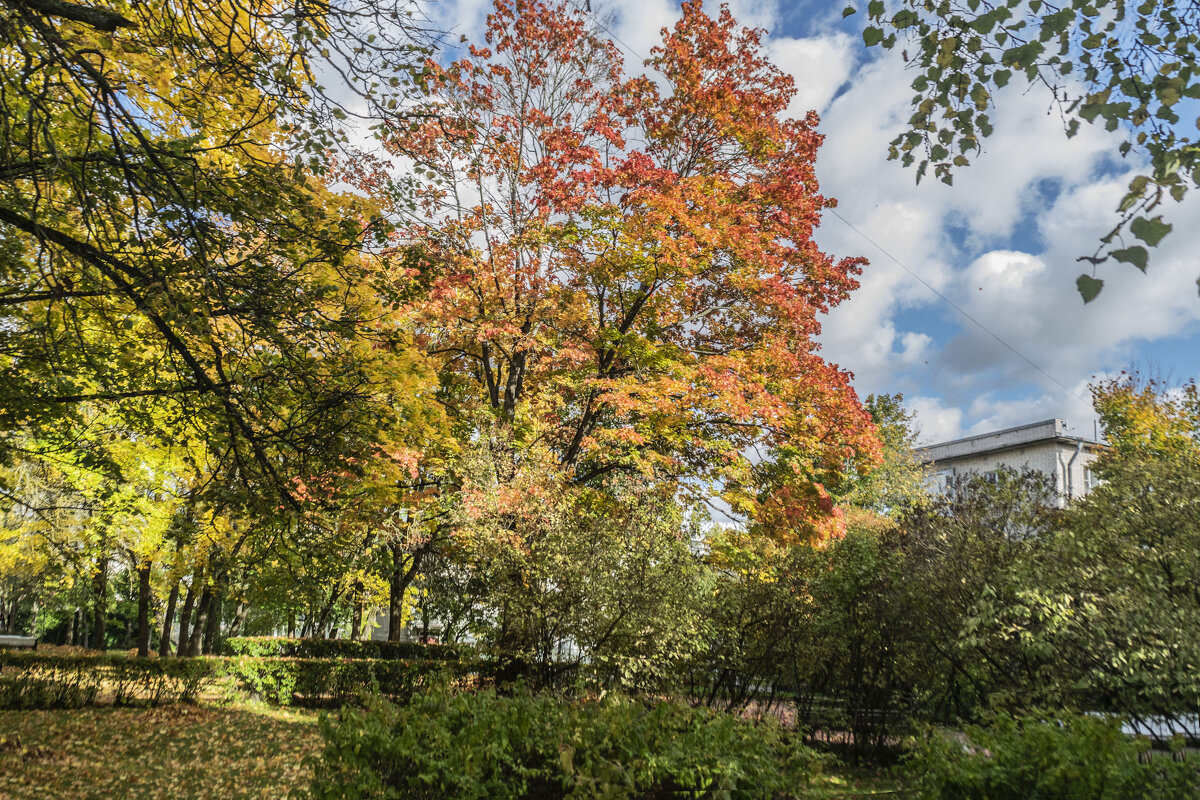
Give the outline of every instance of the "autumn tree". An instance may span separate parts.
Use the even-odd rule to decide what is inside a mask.
[[[411,71],[420,68],[423,32],[411,6],[401,3],[117,3],[101,8],[68,3],[0,2],[0,109],[0,229],[0,463],[63,459],[82,475],[81,460],[104,458],[105,493],[92,492],[94,518],[119,521],[95,559],[137,571],[143,613],[158,590],[176,601],[191,650],[199,624],[206,642],[223,597],[244,581],[249,558],[265,558],[283,533],[313,530],[311,519],[347,518],[405,502],[390,490],[427,449],[434,410],[416,398],[429,375],[400,318],[379,299],[374,284],[388,270],[373,251],[386,228],[371,200],[329,190],[331,156],[352,152],[347,117],[394,116],[412,90]],[[121,497],[175,501],[171,534],[157,543],[143,515],[119,513]],[[41,500],[2,483],[8,509],[35,515]],[[106,430],[120,447],[96,448],[96,430]],[[313,548],[307,558],[334,558],[330,549]]]
[[[188,428],[233,463],[226,475],[244,487],[246,498],[282,497],[294,509],[293,475],[319,471],[321,460],[344,454],[346,444],[370,438],[369,417],[386,408],[387,386],[368,363],[404,345],[381,320],[374,293],[366,283],[373,266],[364,251],[378,236],[379,217],[367,200],[329,192],[322,179],[329,152],[347,139],[338,122],[347,112],[320,90],[315,72],[326,69],[377,112],[408,92],[408,80],[380,84],[372,76],[385,66],[398,77],[412,60],[415,27],[384,6],[302,4],[119,3],[104,9],[65,3],[0,2],[0,22],[5,32],[0,61],[0,225],[5,235],[0,270],[0,342],[3,348],[0,429],[8,433],[70,417],[82,403],[108,404],[136,429],[148,413]]]
[[[601,38],[583,14],[570,5],[499,1],[488,19],[486,39],[455,64],[428,63],[426,122],[394,125],[387,141],[393,152],[414,159],[430,178],[419,193],[422,213],[405,228],[404,259],[429,294],[412,305],[420,341],[439,366],[441,401],[465,440],[487,437],[511,443],[510,466],[497,468],[502,482],[532,445],[550,451],[559,468],[579,485],[600,485],[607,475],[642,474],[676,482],[684,490],[715,491],[749,519],[781,506],[773,532],[782,538],[821,536],[832,505],[826,484],[876,455],[874,432],[843,371],[821,359],[815,339],[822,314],[853,290],[862,259],[835,260],[818,249],[811,235],[829,201],[819,193],[813,165],[821,139],[815,114],[796,121],[784,115],[794,91],[793,80],[765,59],[758,31],[739,28],[727,8],[710,18],[697,3],[684,3],[682,18],[653,51],[646,76],[628,77],[614,44]]]
[[[1196,68],[1200,42],[1200,9],[1194,3],[1098,1],[1086,4],[1017,0],[1001,3],[979,1],[930,3],[913,0],[872,0],[865,5],[869,21],[862,35],[866,44],[891,49],[899,44],[915,72],[910,127],[891,142],[889,155],[907,166],[916,162],[918,181],[931,166],[934,175],[949,184],[954,169],[968,165],[994,130],[995,94],[1013,79],[1049,91],[1049,102],[1063,115],[1066,136],[1075,136],[1083,121],[1126,134],[1118,152],[1123,158],[1132,152],[1144,155],[1148,166],[1132,179],[1117,209],[1117,221],[1093,254],[1079,257],[1093,268],[1076,281],[1085,303],[1098,295],[1104,283],[1093,272],[1110,259],[1147,270],[1148,253],[1173,227],[1163,220],[1161,205],[1168,197],[1177,202],[1200,183],[1199,121],[1187,120],[1192,100],[1200,99],[1200,71]]]

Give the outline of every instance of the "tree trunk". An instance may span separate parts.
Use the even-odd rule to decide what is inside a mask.
[[[106,650],[107,593],[108,585],[108,557],[98,559],[97,568],[93,582],[93,620],[92,649]]]
[[[194,576],[192,581],[188,586],[182,611],[180,617],[179,634],[176,647],[176,656],[187,656],[190,628],[195,602],[195,593],[196,577]]]
[[[137,654],[140,659],[149,657],[150,641],[150,628],[149,615],[151,599],[151,565],[148,560],[138,566],[138,587]]]
[[[425,552],[423,548],[415,551],[410,555],[405,552],[401,544],[392,544],[393,568],[390,584],[389,601],[389,620],[388,641],[392,642],[399,641],[403,622],[403,606],[404,596],[416,575]]]
[[[220,630],[224,593],[224,587],[217,584],[214,588],[209,602],[207,623],[204,632],[202,652],[206,655],[214,653],[219,648]]]
[[[168,657],[171,652],[171,629],[173,624],[179,593],[179,583],[177,579],[172,586],[163,620],[162,631],[158,651],[160,657]]]
[[[206,584],[203,588],[197,605],[193,627],[187,644],[187,656],[192,657],[199,655],[204,631],[211,601],[211,587]]]
[[[245,624],[249,609],[249,605],[245,600],[241,600],[238,604],[230,627],[229,634],[230,637],[241,636]]]
[[[316,624],[317,638],[334,638],[331,632],[326,634],[330,627],[329,621],[336,603],[341,594],[341,588],[335,586],[331,591],[331,595],[319,613]]]
[[[356,641],[360,638],[362,626],[363,608],[362,594],[363,586],[361,581],[355,581],[353,588],[353,608],[351,626],[350,639]]]
[[[295,638],[295,631],[296,623],[294,610],[289,612],[287,627],[287,638]]]
[[[70,618],[66,635],[63,643],[71,646],[77,646],[78,640],[78,624],[80,612],[78,608],[76,608]]]

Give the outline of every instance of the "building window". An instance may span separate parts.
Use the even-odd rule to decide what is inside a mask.
[[[1084,485],[1085,493],[1091,491],[1100,484],[1100,480],[1091,467],[1085,468]]]

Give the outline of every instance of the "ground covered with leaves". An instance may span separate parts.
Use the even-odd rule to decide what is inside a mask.
[[[320,748],[315,713],[273,709],[173,706],[160,708],[96,708],[61,711],[0,711],[0,798],[18,800],[29,798],[106,798],[182,800],[189,798],[282,798],[307,785],[310,776],[303,759]]]
[[[162,708],[94,708],[56,711],[0,711],[0,796],[3,800],[119,798],[130,800],[206,798],[285,798],[308,787],[311,775],[303,760],[321,749],[316,712],[249,706],[227,707],[181,705]],[[813,798],[864,798],[895,792],[894,780],[875,772],[834,769],[809,790]]]

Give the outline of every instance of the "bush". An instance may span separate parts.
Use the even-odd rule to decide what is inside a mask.
[[[467,671],[465,665],[433,660],[331,659],[261,658],[242,657],[228,660],[226,669],[235,679],[242,690],[256,695],[273,704],[286,705],[340,705],[357,701],[365,695],[377,694],[406,701],[417,691],[430,686],[443,684]]]
[[[462,659],[467,654],[463,648],[452,645],[327,639],[309,639],[274,637],[232,637],[225,641],[225,654],[233,656],[288,658],[336,659],[420,659],[453,661]]]
[[[760,798],[793,797],[817,774],[823,759],[797,742],[773,721],[755,722],[675,702],[644,703],[614,696],[595,701],[569,702],[546,696],[430,692],[403,706],[380,701],[365,711],[345,710],[336,718],[325,717],[320,725],[326,742],[323,757],[314,760],[313,800],[364,798],[401,798],[417,800],[508,798],[674,798],[690,795]]]
[[[221,663],[213,659],[132,659],[122,655],[80,655],[62,656],[33,653],[0,653],[0,709],[37,709],[76,708],[110,702],[115,705],[143,704],[156,705],[193,701],[205,685],[222,673]]]
[[[1146,742],[1123,735],[1119,719],[1076,716],[1053,720],[1000,715],[992,726],[967,728],[965,739],[934,731],[917,742],[904,767],[919,798],[931,800],[1074,800],[1180,800],[1196,798],[1200,792],[1200,759],[1194,757],[1178,761],[1165,757],[1149,757]]]

